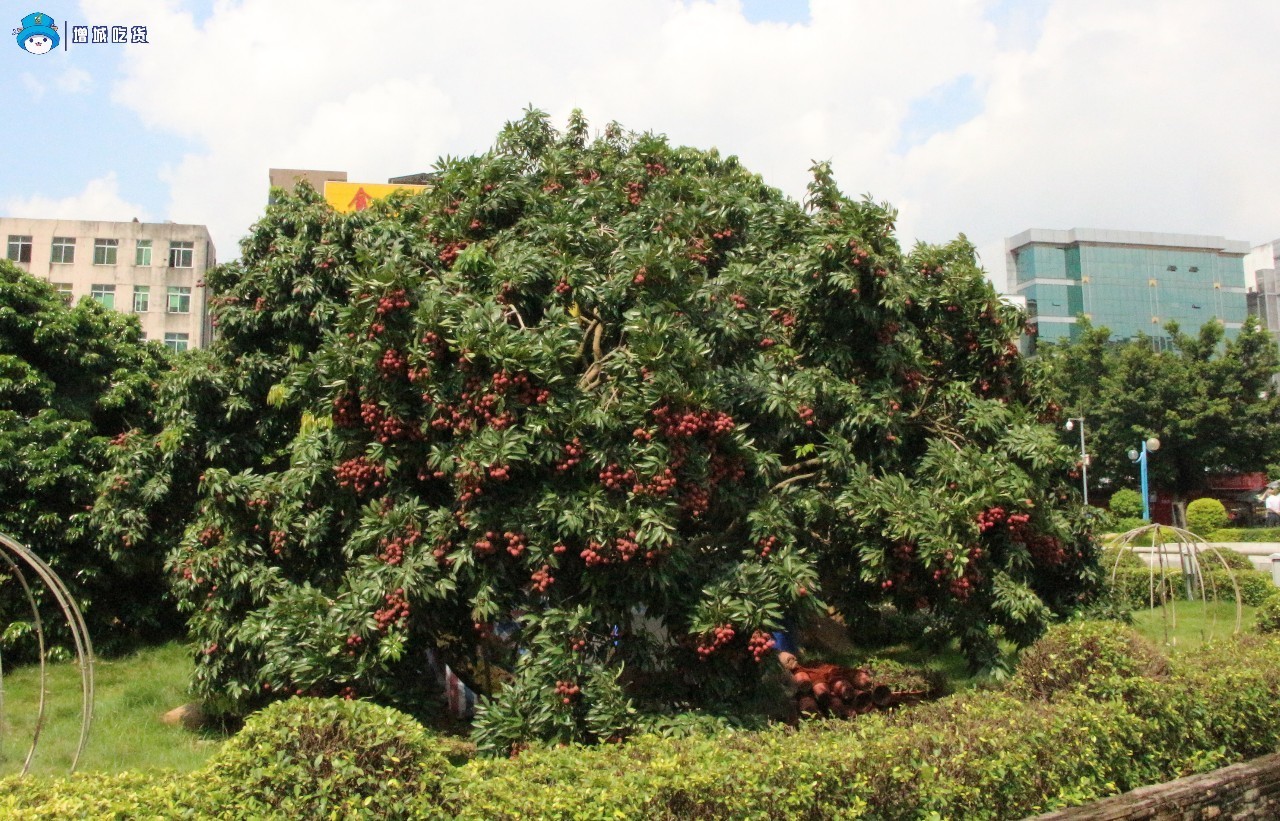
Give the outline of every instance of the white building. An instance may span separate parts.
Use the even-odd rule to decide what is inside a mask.
[[[169,223],[108,222],[0,217],[0,235],[6,239],[6,258],[35,277],[50,282],[71,303],[88,295],[107,307],[139,316],[144,339],[159,341],[175,351],[207,346],[213,336],[207,313],[204,274],[215,262],[215,249],[206,226]]]
[[[1257,246],[1245,257],[1245,270],[1247,282],[1250,288],[1249,296],[1249,312],[1259,318],[1263,327],[1269,330],[1275,340],[1280,343],[1280,239]]]

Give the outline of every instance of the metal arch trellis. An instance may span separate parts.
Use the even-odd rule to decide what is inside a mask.
[[[39,695],[37,715],[31,743],[21,771],[23,775],[27,774],[34,756],[45,720],[47,668],[44,631],[36,600],[22,568],[14,558],[20,559],[33,571],[54,597],[69,625],[81,675],[82,702],[80,738],[69,769],[74,770],[86,745],[92,720],[94,697],[93,666],[93,653],[86,623],[80,610],[64,583],[48,564],[24,546],[5,534],[0,533],[0,555],[21,586],[31,609],[39,653]]]
[[[1121,560],[1126,550],[1136,553],[1134,542],[1151,533],[1152,560],[1148,562],[1148,603],[1153,610],[1160,604],[1165,643],[1169,645],[1169,630],[1177,626],[1176,607],[1163,607],[1175,598],[1173,572],[1181,572],[1187,600],[1199,599],[1207,615],[1210,598],[1216,602],[1222,600],[1217,577],[1203,572],[1199,555],[1207,552],[1217,559],[1231,583],[1235,601],[1235,623],[1233,633],[1240,634],[1243,617],[1243,601],[1235,571],[1226,560],[1218,547],[1208,544],[1202,537],[1181,528],[1152,524],[1139,527],[1119,535],[1109,546],[1118,549],[1110,571],[1110,583],[1114,589]],[[1216,610],[1209,621],[1216,624]]]

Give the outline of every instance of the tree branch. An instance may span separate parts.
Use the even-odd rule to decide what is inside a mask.
[[[825,463],[823,457],[814,457],[794,464],[782,466],[781,472],[785,475],[794,473],[810,468],[822,466]]]
[[[775,484],[770,490],[779,490],[791,484],[819,475],[820,474],[816,471],[808,473],[800,474],[781,481]]]

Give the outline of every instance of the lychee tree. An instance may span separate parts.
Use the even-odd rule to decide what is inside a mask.
[[[535,111],[504,129],[490,153],[440,163],[438,180],[420,197],[394,197],[350,218],[331,213],[319,202],[297,204],[299,221],[332,226],[358,220],[339,247],[348,290],[317,347],[258,391],[271,406],[296,408],[297,430],[274,463],[229,467],[210,462],[200,477],[195,514],[169,564],[200,650],[197,691],[221,709],[241,713],[283,693],[340,693],[414,707],[436,689],[426,656],[436,653],[492,697],[476,725],[483,746],[500,751],[529,738],[594,740],[625,733],[648,711],[738,705],[762,687],[775,629],[831,605],[855,623],[878,605],[925,611],[940,636],[958,637],[975,665],[994,662],[1000,637],[1024,644],[1077,602],[1091,582],[1094,556],[1069,511],[1071,453],[1048,424],[1056,412],[1027,380],[1015,344],[1023,319],[992,292],[966,240],[901,252],[888,208],[842,196],[825,166],[817,166],[806,203],[797,205],[729,158],[610,127],[594,141],[577,114],[562,134]],[[290,304],[259,272],[315,262],[316,245],[291,246],[259,236],[236,282],[263,282],[262,291],[213,308],[223,328],[248,297]]]
[[[170,364],[161,345],[138,341],[141,330],[136,318],[107,309],[89,298],[69,306],[48,282],[39,280],[6,260],[0,260],[0,530],[23,543],[55,569],[83,612],[98,650],[108,652],[181,630],[173,608],[162,606],[164,550],[140,553],[116,544],[100,544],[88,513],[109,450],[135,429],[155,429],[152,413],[157,383]],[[9,661],[38,656],[33,613],[11,566],[0,569],[0,649]],[[54,647],[69,638],[68,625],[54,598],[27,574],[37,593],[41,621]]]

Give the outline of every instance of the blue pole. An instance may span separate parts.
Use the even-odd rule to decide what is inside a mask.
[[[1140,479],[1143,509],[1143,518],[1149,522],[1151,520],[1149,504],[1149,497],[1147,467],[1147,457],[1148,451],[1146,441],[1144,440],[1141,447],[1141,454],[1139,458],[1140,470]]]

